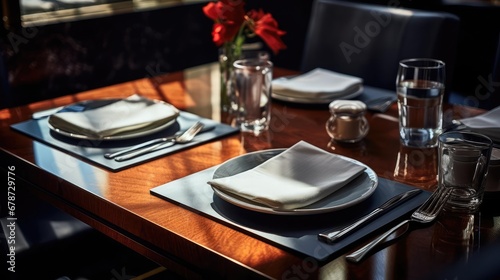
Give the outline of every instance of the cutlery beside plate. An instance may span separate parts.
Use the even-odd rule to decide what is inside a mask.
[[[422,191],[418,189],[414,189],[400,194],[393,197],[367,215],[363,217],[351,224],[339,230],[338,229],[325,232],[318,235],[318,239],[322,241],[330,244],[336,242],[347,235],[349,233],[355,230],[373,219],[378,216],[388,211],[398,205],[406,201],[415,196]]]
[[[161,138],[145,142],[149,145],[140,144],[137,146],[132,147],[113,154],[105,154],[104,156],[109,159],[113,159],[113,158],[117,161],[123,161],[143,155],[163,148],[171,146],[175,144],[182,144],[187,143],[192,141],[197,134],[201,132],[204,127],[204,124],[200,122],[197,122],[188,129],[183,132],[172,137]]]

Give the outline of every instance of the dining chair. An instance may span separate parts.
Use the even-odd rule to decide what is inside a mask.
[[[395,90],[395,82],[399,61],[406,58],[427,57],[443,60],[446,64],[447,88],[450,88],[457,48],[459,25],[459,17],[448,13],[425,11],[397,7],[337,0],[314,0],[305,43],[303,56],[300,71],[305,72],[318,67],[363,78],[365,85],[386,89]]]

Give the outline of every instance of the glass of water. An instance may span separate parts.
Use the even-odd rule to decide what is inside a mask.
[[[258,134],[262,131],[268,129],[271,116],[271,91],[273,67],[272,62],[266,59],[248,59],[238,60],[234,62],[234,81],[236,92],[237,111],[236,118],[237,122],[240,126],[242,131]]]
[[[398,102],[400,139],[403,145],[411,147],[418,147],[423,148],[436,147],[439,134],[442,132],[442,105],[445,86],[445,63],[439,60],[424,58],[415,58],[400,61],[396,82]]]

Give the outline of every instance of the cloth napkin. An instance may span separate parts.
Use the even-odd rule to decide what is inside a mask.
[[[360,78],[320,68],[317,68],[294,78],[279,78],[272,81],[273,91],[283,95],[294,97],[300,97],[321,98],[345,95],[359,90],[364,81]]]
[[[459,121],[472,131],[483,134],[491,138],[495,142],[500,143],[500,106],[478,116],[467,118],[462,119]]]
[[[229,194],[259,203],[278,210],[289,210],[303,207],[318,201],[341,188],[362,173],[366,168],[360,165],[344,159],[334,154],[327,152],[304,141],[300,141],[290,148],[252,169],[232,176],[210,180],[209,184],[216,189]]]
[[[59,112],[49,117],[49,122],[53,127],[61,129],[67,132],[100,138],[117,135],[127,132],[135,131],[133,132],[145,131],[162,125],[176,119],[180,112],[175,107],[140,96],[136,94],[129,97],[95,109],[91,109],[80,112]]]

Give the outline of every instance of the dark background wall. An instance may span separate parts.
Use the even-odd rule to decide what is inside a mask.
[[[63,95],[121,82],[178,70],[213,60],[217,52],[210,40],[211,25],[201,12],[201,5],[183,5],[164,9],[116,15],[101,18],[54,24],[7,32],[2,41],[2,54],[8,75],[8,97],[3,96],[5,104],[16,104]]]
[[[103,86],[184,69],[217,60],[217,49],[211,40],[212,23],[202,12],[203,3],[197,3],[146,11],[71,22],[64,22],[16,30],[0,30],[0,108],[14,106],[48,98],[70,94]],[[403,1],[396,2],[402,7],[452,12],[461,18],[461,28],[453,88],[469,105],[489,108],[500,104],[500,87],[499,58],[495,56],[500,52],[500,6],[488,5],[453,5],[437,1]],[[311,9],[312,0],[253,0],[247,2],[247,9],[260,8],[273,14],[282,29],[288,32],[283,38],[288,48],[272,58],[276,66],[299,70],[303,46]],[[388,1],[370,0],[359,1],[388,5]],[[482,95],[478,96],[475,91],[482,85]]]
[[[116,83],[180,70],[205,63],[216,61],[218,52],[211,38],[212,21],[203,14],[202,8],[206,3],[198,3],[165,8],[156,10],[115,15],[106,17],[40,26],[25,29],[4,31],[0,39],[2,70],[3,92],[0,96],[0,108],[12,106],[69,94]],[[247,5],[248,9],[255,7],[271,10],[280,23],[280,27],[288,31],[284,39],[289,48],[274,58],[277,65],[296,69],[300,56],[311,4],[309,0],[278,0],[270,1],[251,1],[252,5]],[[280,9],[286,4],[287,9]]]

